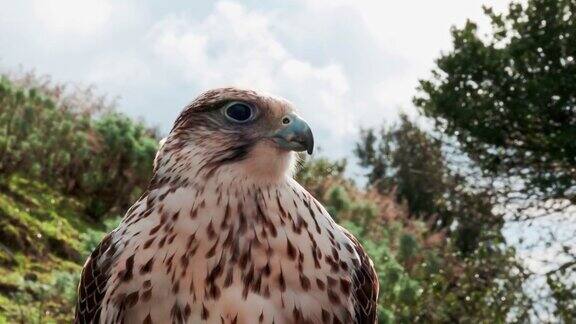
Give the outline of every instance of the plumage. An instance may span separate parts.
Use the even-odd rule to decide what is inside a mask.
[[[103,240],[87,261],[82,273],[76,310],[76,323],[322,323],[375,323],[377,302],[378,282],[372,263],[357,240],[332,220],[325,208],[291,177],[295,150],[312,150],[313,138],[308,126],[294,113],[290,104],[284,100],[247,90],[231,88],[207,91],[185,108],[176,121],[171,132],[160,148],[155,161],[154,174],[147,191],[129,210],[119,226]]]

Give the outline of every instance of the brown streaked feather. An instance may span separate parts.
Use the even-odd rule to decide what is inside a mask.
[[[371,261],[362,246],[355,237],[345,230],[343,229],[344,234],[352,241],[355,250],[359,256],[359,265],[351,270],[353,271],[352,294],[355,300],[355,323],[361,324],[368,323],[376,323],[377,319],[377,305],[379,286],[377,274]]]
[[[74,324],[95,323],[100,323],[100,317],[102,304],[106,291],[107,284],[110,274],[109,274],[115,249],[112,243],[112,235],[108,234],[101,242],[96,249],[92,252],[85,265],[82,272],[78,289],[78,296],[75,313]]]

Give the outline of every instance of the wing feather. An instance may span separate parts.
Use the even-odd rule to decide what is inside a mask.
[[[96,249],[92,252],[85,265],[82,272],[78,289],[78,295],[75,313],[74,324],[95,323],[99,323],[100,319],[102,304],[106,291],[107,283],[110,276],[110,271],[115,248],[112,242],[112,234],[108,234],[101,242]]]
[[[355,300],[354,310],[355,308],[355,323],[361,324],[368,323],[376,323],[377,319],[377,305],[379,286],[378,277],[371,260],[361,245],[356,238],[345,230],[343,231],[352,242],[353,246],[359,257],[359,262],[353,270],[353,288],[352,293]]]

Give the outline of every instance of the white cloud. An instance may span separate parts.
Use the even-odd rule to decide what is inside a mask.
[[[383,65],[389,64],[396,65],[395,69],[384,75],[379,75],[380,79],[376,84],[371,86],[375,99],[386,112],[402,110],[415,114],[411,101],[418,83],[418,79],[427,78],[430,71],[434,66],[434,59],[440,56],[441,52],[448,50],[452,47],[450,29],[454,25],[463,26],[467,18],[477,22],[481,33],[489,32],[489,22],[482,10],[483,5],[491,6],[498,11],[506,10],[509,1],[493,0],[456,0],[430,1],[412,0],[396,1],[356,0],[301,0],[310,10],[319,14],[339,9],[359,15],[362,19],[364,26],[363,32],[372,36],[373,40],[381,50],[391,56],[397,58],[395,62],[383,60],[379,63]],[[395,114],[385,114],[388,117]]]
[[[354,129],[354,115],[346,103],[351,101],[347,77],[339,64],[329,63],[317,65],[299,58],[284,46],[273,30],[273,24],[287,23],[233,2],[220,2],[215,5],[214,11],[203,20],[193,21],[185,15],[173,15],[162,20],[153,27],[149,37],[158,60],[175,76],[202,89],[231,85],[258,89],[283,96],[293,101],[302,114],[314,123],[328,147],[331,138],[349,135]]]
[[[224,82],[236,85],[246,85],[267,90],[273,90],[274,84],[272,77],[276,72],[280,63],[288,57],[287,53],[270,32],[268,18],[262,15],[250,12],[240,5],[232,2],[218,2],[212,14],[200,21],[194,21],[184,14],[170,16],[155,24],[150,34],[150,38],[158,58],[168,66],[174,68],[178,75],[203,87],[208,87],[220,85]]]
[[[97,58],[89,68],[83,79],[92,84],[105,84],[111,86],[118,88],[130,87],[136,84],[146,84],[148,80],[152,79],[152,72],[146,62],[139,58],[128,54],[121,54],[117,55],[111,55]]]
[[[33,13],[37,21],[48,31],[56,33],[88,35],[103,31],[107,25],[112,15],[113,6],[109,1],[99,0],[35,0],[32,5]]]

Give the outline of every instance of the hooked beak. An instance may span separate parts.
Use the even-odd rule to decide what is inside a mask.
[[[308,124],[301,118],[295,114],[288,114],[282,118],[283,127],[272,135],[272,139],[282,148],[288,150],[300,152],[301,151],[307,151],[308,154],[312,155],[314,144],[314,140],[312,132]]]

